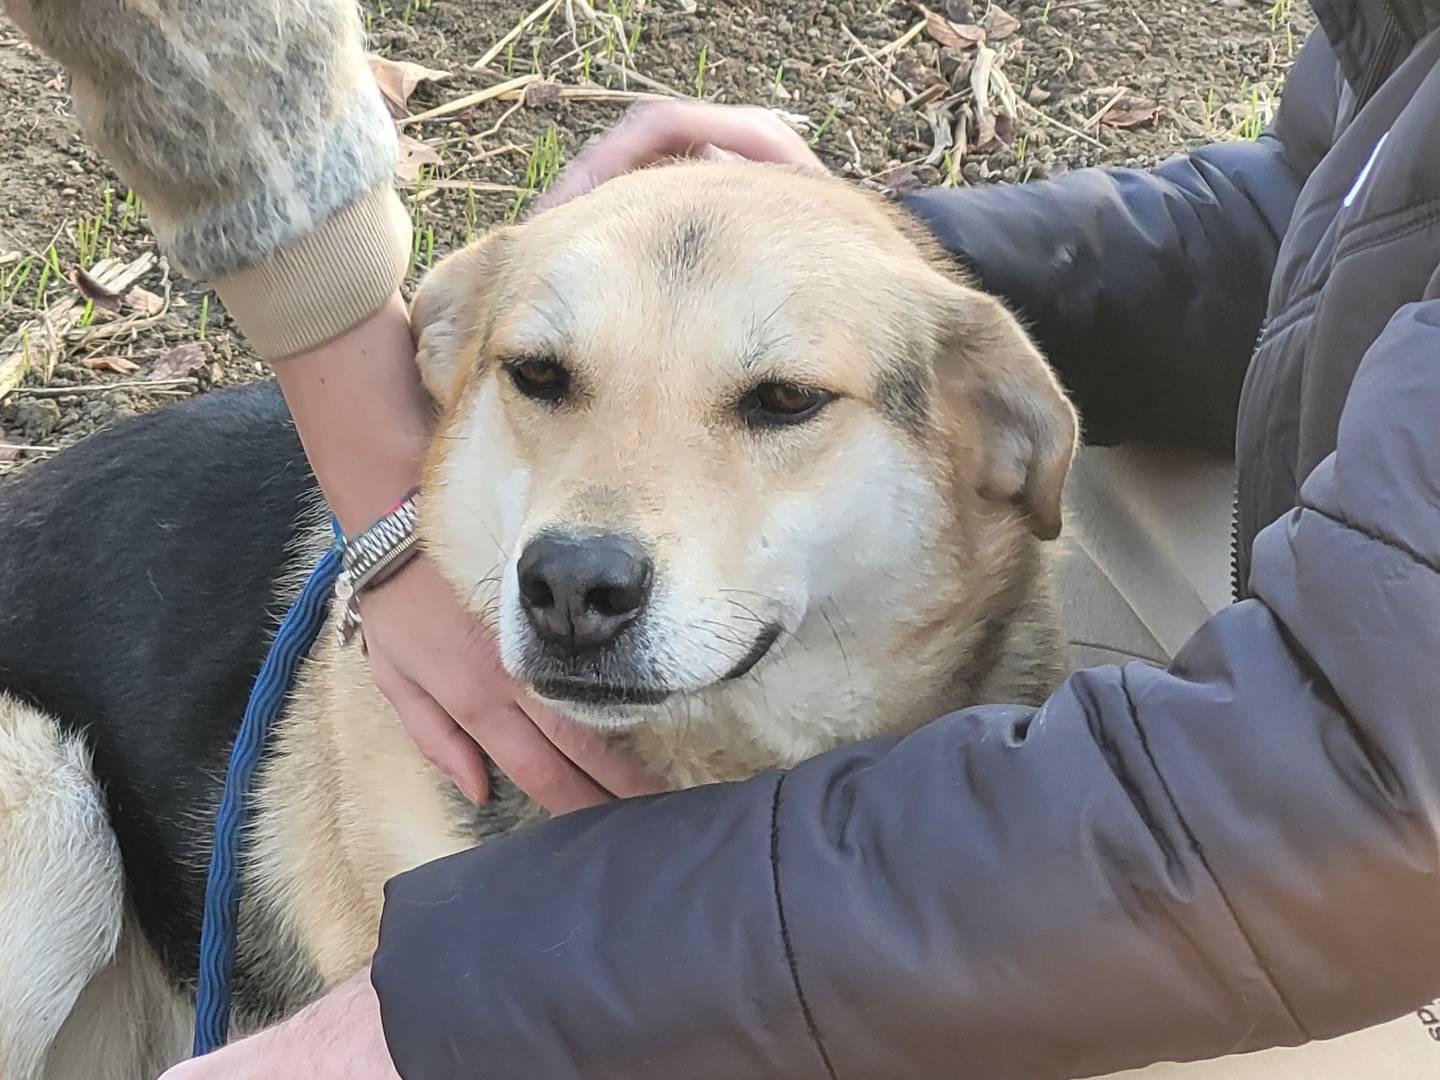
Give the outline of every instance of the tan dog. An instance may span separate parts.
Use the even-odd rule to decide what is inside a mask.
[[[881,200],[825,176],[750,165],[693,164],[637,173],[451,256],[429,275],[414,306],[421,368],[442,420],[424,476],[422,535],[448,578],[496,627],[506,668],[578,718],[624,740],[678,786],[748,776],[866,736],[904,731],[967,703],[1041,701],[1067,669],[1041,542],[1059,533],[1061,492],[1076,442],[1076,418],[1051,372],[1003,306],[960,281],[919,230]],[[329,633],[303,672],[259,783],[246,879],[237,1001],[242,1029],[281,1016],[364,964],[373,948],[385,879],[542,815],[511,787],[487,807],[470,808],[417,753],[371,682],[359,648],[340,648]],[[84,771],[85,738],[36,709],[0,697],[0,803],[21,799],[26,765],[47,757],[69,764],[44,826],[0,824],[0,846],[55,886],[47,915],[16,914],[19,888],[0,872],[0,954],[45,975],[46,1001],[12,1002],[0,986],[0,1076],[141,1076],[184,1054],[192,1005],[184,977],[144,911],[124,902],[114,841],[94,813],[95,784],[115,777]],[[276,587],[287,595],[327,541],[322,518],[311,517],[293,563],[275,566]],[[54,849],[91,852],[83,890],[54,866]],[[53,1048],[37,1006],[68,1019]],[[140,1036],[115,1037],[122,1016],[144,1016]]]

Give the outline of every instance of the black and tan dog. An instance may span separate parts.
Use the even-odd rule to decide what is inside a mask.
[[[1040,701],[1066,668],[1041,540],[1055,537],[1077,423],[1051,372],[1002,305],[959,282],[918,232],[882,201],[826,177],[760,166],[697,164],[640,172],[453,255],[430,275],[414,306],[423,376],[441,417],[421,496],[423,540],[462,596],[494,623],[506,668],[578,718],[623,739],[678,785],[747,776],[865,736],[908,729],[967,702]],[[204,874],[227,751],[276,619],[329,539],[327,518],[276,389],[257,384],[116,425],[0,489],[0,1077],[123,1078],[153,1075],[188,1048]],[[263,765],[247,851],[236,1000],[241,1029],[282,1016],[365,963],[373,947],[384,880],[541,816],[516,791],[474,809],[417,753],[369,678],[362,653],[325,635],[294,688]]]

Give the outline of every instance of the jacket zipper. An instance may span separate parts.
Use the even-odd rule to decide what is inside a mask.
[[[1393,16],[1387,12],[1383,29],[1369,68],[1357,92],[1356,113],[1360,110],[1393,72],[1404,45],[1400,31],[1396,27]],[[1241,549],[1238,471],[1237,480],[1232,499],[1230,534],[1230,574],[1232,598],[1236,603],[1245,599],[1246,592],[1241,577],[1242,553]],[[1252,364],[1269,325],[1268,317],[1260,328],[1252,355]]]
[[[1232,601],[1237,603],[1245,599],[1241,578],[1241,555],[1239,493],[1239,463],[1237,454],[1236,482],[1233,489],[1230,522],[1230,580]],[[1258,357],[1261,344],[1270,325],[1268,314],[1263,319],[1252,349],[1252,365]]]
[[[1232,499],[1230,534],[1230,576],[1232,601],[1238,603],[1245,599],[1241,589],[1240,574],[1240,538],[1239,515],[1238,483]]]
[[[1395,25],[1393,17],[1387,13],[1383,30],[1364,80],[1357,92],[1356,113],[1360,110],[1393,72],[1403,47],[1402,35]]]

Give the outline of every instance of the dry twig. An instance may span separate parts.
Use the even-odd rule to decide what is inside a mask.
[[[1104,143],[1088,134],[1050,116],[1041,110],[1026,103],[1022,106],[1043,123],[1056,127],[1101,149],[1106,148]]]
[[[477,147],[485,140],[497,134],[503,126],[516,111],[523,107],[523,98],[504,111],[492,127],[474,137],[472,141]]]
[[[915,90],[907,83],[894,74],[892,70],[858,39],[848,27],[842,24],[841,28],[843,33],[855,47],[859,49],[863,56],[882,73],[886,80],[894,84],[907,95],[907,101],[913,101],[917,95]]]
[[[528,26],[547,15],[557,7],[559,0],[545,0],[541,4],[525,16],[509,31],[498,40],[471,67],[476,70],[485,68],[512,42],[518,38]]]
[[[148,380],[124,380],[112,382],[101,382],[59,387],[16,387],[13,392],[19,395],[35,397],[63,397],[68,395],[110,391],[120,389],[151,390],[162,390],[173,387],[193,387],[198,385],[198,379],[191,377]]]
[[[441,105],[398,121],[397,125],[402,127],[451,115],[487,101],[499,98],[506,94],[521,90],[541,77],[536,73],[530,73],[463,96]]]
[[[853,155],[853,163],[856,175],[864,173],[864,166],[863,157],[854,137],[852,129],[847,128],[845,133],[847,142]]]
[[[616,90],[595,86],[588,87],[559,87],[555,92],[559,99],[580,102],[634,102],[652,100],[667,100],[669,95],[643,91]],[[498,96],[498,100],[513,100],[517,98],[523,99],[523,90],[512,90]]]
[[[1084,121],[1081,126],[1086,130],[1092,129],[1101,122],[1107,113],[1116,106],[1129,91],[1127,87],[1120,87],[1106,102],[1102,107]]]
[[[413,204],[419,204],[436,197],[442,191],[451,190],[468,191],[480,194],[497,194],[514,195],[530,190],[517,185],[449,178],[441,180],[428,181],[423,189],[410,199]]]
[[[873,52],[873,58],[880,59],[889,56],[907,45],[923,32],[927,21],[922,19],[902,35]],[[825,65],[815,73],[822,76],[832,71],[845,71],[854,66],[870,59],[870,57],[863,56]]]
[[[31,453],[40,452],[51,453],[56,452],[61,448],[57,446],[24,444],[11,443],[0,441],[0,451],[31,452]]]
[[[592,66],[600,70],[610,70],[620,74],[622,78],[636,83],[660,94],[680,98],[689,98],[693,96],[673,88],[659,81],[634,71],[623,64],[619,64],[601,57],[593,57]]]

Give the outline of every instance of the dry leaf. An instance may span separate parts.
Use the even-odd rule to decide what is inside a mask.
[[[76,266],[65,277],[82,297],[92,302],[95,306],[111,312],[118,311],[120,304],[120,294],[101,283],[82,267]]]
[[[995,115],[995,136],[1007,146],[1014,144],[1016,133],[1015,123],[1008,114],[1001,112]]]
[[[919,8],[926,21],[926,33],[941,45],[959,50],[963,50],[985,42],[986,37],[984,29],[976,25],[951,22],[942,15],[921,6]]]
[[[527,108],[546,108],[556,106],[561,101],[561,86],[554,81],[538,80],[527,85],[523,93],[523,102]]]
[[[912,171],[897,168],[886,172],[878,179],[884,189],[894,194],[905,194],[916,190],[923,186],[917,174]]]
[[[125,305],[145,316],[152,316],[160,313],[164,308],[164,302],[163,298],[141,287],[136,286],[123,296]]]
[[[1123,97],[1099,119],[1101,123],[1113,127],[1128,129],[1154,124],[1158,119],[1160,110],[1158,103],[1149,99],[1134,97]]]
[[[429,68],[414,62],[393,60],[371,54],[367,57],[374,76],[393,118],[400,119],[410,115],[408,100],[421,81],[438,81],[449,77],[451,72]]]
[[[988,41],[992,42],[1006,38],[1016,32],[1020,25],[1020,21],[997,6],[992,5],[989,9],[981,24]]]
[[[997,149],[999,143],[997,138],[996,121],[996,115],[988,108],[975,110],[975,132],[971,146],[975,150],[982,153],[989,153]]]
[[[913,56],[905,55],[896,60],[895,75],[901,80],[920,92],[932,86],[948,86],[942,75],[924,64]]]
[[[43,83],[45,87],[58,93],[64,91],[65,87],[63,72],[57,73],[54,78]]]
[[[202,346],[194,342],[176,345],[160,357],[145,376],[147,380],[156,380],[186,377],[204,369],[209,361]]]
[[[109,355],[103,356],[82,358],[81,363],[88,369],[102,371],[108,371],[120,374],[131,374],[139,370],[141,366],[128,359],[120,356]]]
[[[442,160],[440,155],[433,147],[402,132],[399,136],[399,157],[395,171],[396,176],[403,182],[414,184],[418,182],[421,166],[439,164]]]

